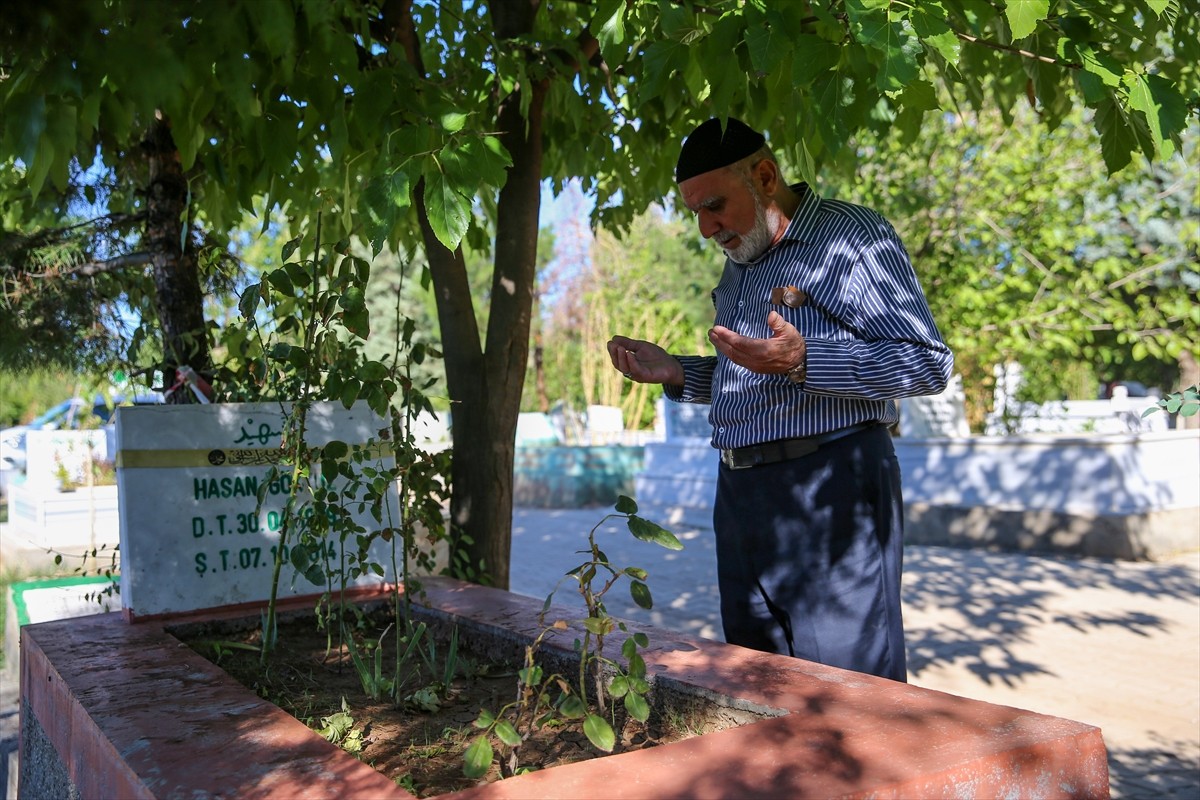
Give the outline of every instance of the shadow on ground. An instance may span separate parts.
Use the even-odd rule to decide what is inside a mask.
[[[1003,554],[935,547],[910,547],[905,552],[904,602],[913,609],[953,608],[964,621],[908,630],[909,672],[916,676],[933,664],[954,661],[986,683],[1001,682],[1012,687],[1033,674],[1053,675],[1050,667],[1016,656],[1013,645],[1029,642],[1032,629],[1060,625],[1082,632],[1118,627],[1141,636],[1167,632],[1167,621],[1149,612],[1128,611],[1062,613],[1053,606],[1064,593],[1076,590],[1102,590],[1155,599],[1197,599],[1198,588],[1194,571],[1182,564],[1131,564],[1090,559],[1071,559],[1008,553]]]

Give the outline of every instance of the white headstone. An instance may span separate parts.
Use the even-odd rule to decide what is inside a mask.
[[[620,438],[624,430],[623,414],[620,407],[600,405],[588,405],[586,409],[586,431],[590,441],[594,443],[606,443]]]
[[[268,600],[285,505],[291,483],[291,465],[274,463],[278,458],[288,409],[277,403],[120,407],[117,414],[122,606],[132,616],[149,616]],[[386,423],[361,403],[347,410],[339,404],[318,403],[308,411],[304,440],[312,447],[340,440],[352,447],[375,441]],[[400,525],[395,483],[391,485],[380,522],[365,503],[353,498],[344,505],[367,532]],[[290,557],[297,540],[292,531],[286,545],[278,596],[319,594],[327,587],[313,583],[292,568]],[[370,551],[372,559],[384,568],[384,576],[368,573],[347,581],[347,585],[374,585],[392,579],[390,545],[377,537]],[[344,552],[336,534],[323,542],[323,553],[336,568],[344,556],[358,551],[357,536],[348,536]],[[395,461],[386,449],[371,463],[389,469]],[[329,486],[340,491],[346,485],[340,477]],[[307,500],[308,492],[301,491],[297,501]]]
[[[918,438],[968,437],[970,433],[965,411],[965,396],[963,391],[961,375],[955,374],[941,394],[922,397],[905,398],[901,401],[900,436]]]
[[[710,406],[706,404],[675,402],[661,397],[659,411],[664,424],[664,438],[668,440],[683,439],[698,439],[711,440],[713,432],[708,417]]]

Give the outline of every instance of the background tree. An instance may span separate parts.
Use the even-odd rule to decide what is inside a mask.
[[[995,113],[972,113],[932,119],[919,139],[905,144],[881,136],[867,145],[859,175],[835,189],[836,194],[864,202],[894,221],[914,260],[933,310],[956,357],[956,369],[963,374],[970,419],[978,431],[991,404],[994,365],[1013,361],[1022,364],[1033,400],[1096,399],[1098,386],[1109,379],[1138,380],[1152,386],[1173,387],[1179,374],[1178,360],[1196,356],[1200,335],[1200,214],[1195,131],[1184,141],[1185,150],[1157,163],[1129,167],[1118,182],[1097,179],[1102,166],[1097,138],[1078,113],[1070,114],[1053,133],[1038,128],[1031,112],[1023,110],[1008,122]]]
[[[804,178],[814,180],[820,167],[852,168],[858,154],[848,144],[865,129],[915,139],[942,86],[955,103],[1007,113],[1030,100],[1051,129],[1077,104],[1089,106],[1109,171],[1124,168],[1138,151],[1153,160],[1171,153],[1195,104],[1199,17],[1194,0],[1150,0],[1082,6],[1030,0],[997,6],[982,0],[931,0],[907,5],[871,0],[781,3],[714,0],[702,4],[607,0],[589,4],[528,0],[425,4],[404,0],[253,0],[225,3],[46,0],[37,4],[6,3],[0,19],[0,163],[20,174],[20,185],[3,199],[6,231],[42,224],[44,190],[68,191],[72,175],[100,169],[113,178],[106,212],[136,221],[116,252],[94,251],[109,270],[134,261],[151,273],[164,366],[209,367],[198,234],[229,230],[247,209],[267,218],[278,207],[310,238],[318,215],[342,237],[361,236],[378,253],[386,245],[406,261],[423,246],[435,290],[454,425],[452,520],[457,546],[505,587],[510,537],[513,440],[528,355],[541,181],[578,177],[597,201],[595,220],[620,228],[670,188],[676,143],[697,121],[731,112],[766,130]],[[493,276],[486,333],[481,330],[467,275],[463,241],[492,254]],[[338,380],[342,397],[372,388]]]

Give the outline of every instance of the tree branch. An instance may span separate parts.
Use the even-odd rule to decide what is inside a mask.
[[[983,39],[958,31],[952,31],[958,38],[969,43],[976,44],[1000,51],[1011,53],[1049,64],[1078,70],[1083,68],[1082,64],[1060,60],[1028,51],[1009,45],[1005,45]]]
[[[55,272],[43,273],[27,273],[31,277],[39,278],[72,276],[77,277],[90,277],[96,275],[120,270],[131,267],[145,266],[152,263],[152,255],[147,252],[136,252],[105,260],[84,262],[71,268]]]

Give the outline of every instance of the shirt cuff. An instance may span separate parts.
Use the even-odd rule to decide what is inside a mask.
[[[716,366],[716,358],[711,356],[675,356],[683,368],[684,376],[684,386],[664,385],[664,397],[677,402],[694,402],[707,403],[711,401],[711,392],[713,373]]]

